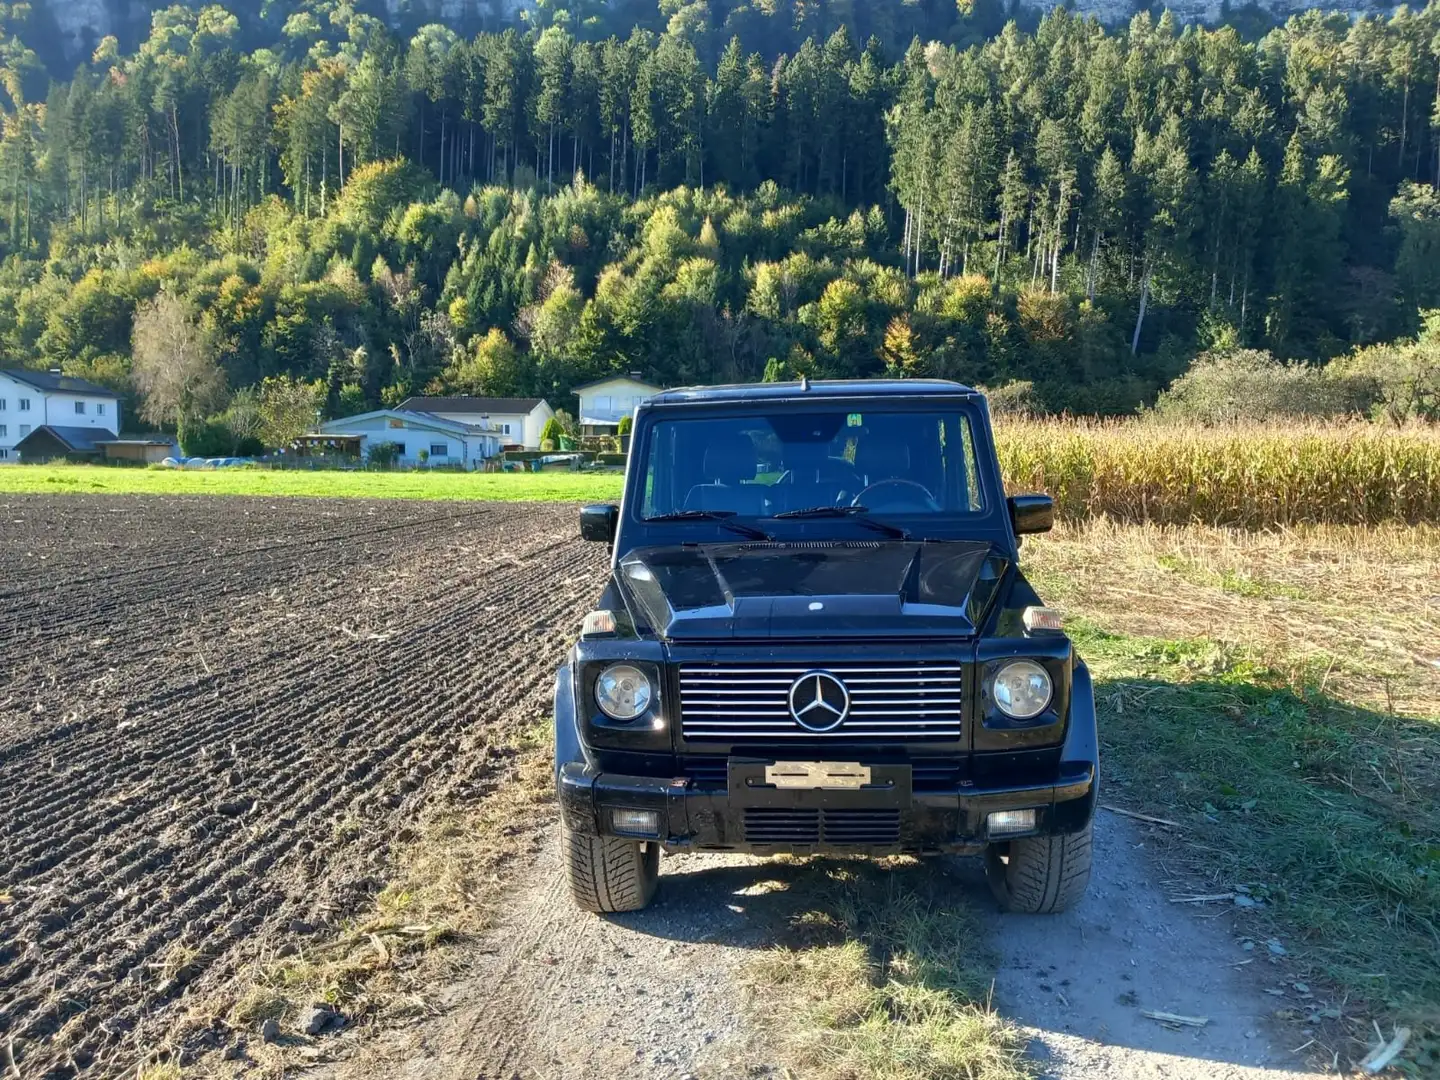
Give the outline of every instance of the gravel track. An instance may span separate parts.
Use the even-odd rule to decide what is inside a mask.
[[[545,715],[554,668],[593,592],[604,554],[574,542],[571,508],[488,504],[478,507],[314,500],[63,497],[9,498],[0,504],[0,820],[0,891],[10,895],[0,910],[0,1042],[11,1040],[25,1078],[115,1075],[167,1038],[190,1002],[223,989],[245,963],[268,950],[293,919],[324,926],[353,911],[380,887],[392,836],[432,798],[468,798],[481,793],[508,731]]]
[[[558,830],[552,829],[544,856],[514,884],[503,924],[469,952],[460,978],[430,990],[434,1014],[369,1038],[347,1032],[327,1048],[338,1058],[306,1072],[310,1080],[529,1080],[733,1080],[740,1077],[803,1078],[776,1061],[773,1042],[746,1003],[746,963],[760,950],[797,945],[795,898],[816,870],[802,861],[776,862],[743,855],[700,854],[664,857],[655,904],[641,912],[602,918],[576,910],[563,886]],[[1036,1080],[1322,1080],[1284,1040],[1306,1041],[1302,1031],[1268,1023],[1275,1006],[1247,967],[1232,930],[1167,903],[1141,836],[1122,818],[1102,812],[1096,820],[1097,864],[1090,890],[1076,909],[1057,917],[998,914],[977,858],[938,858],[895,870],[901,889],[952,891],[979,912],[1000,965],[995,982],[995,1005],[1026,1032]],[[1206,1017],[1204,1029],[1168,1028],[1141,1015],[1142,1008]]]

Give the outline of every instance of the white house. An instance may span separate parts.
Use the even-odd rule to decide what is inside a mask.
[[[582,435],[613,435],[622,417],[630,416],[642,401],[661,392],[662,388],[645,382],[633,375],[608,377],[579,387],[574,391],[579,399],[579,419]]]
[[[296,442],[311,452],[331,449],[365,459],[374,445],[393,442],[399,449],[397,460],[402,465],[417,465],[423,461],[430,465],[460,465],[468,469],[479,468],[487,458],[499,455],[504,438],[499,432],[436,415],[409,410],[383,409],[359,415],[336,419],[320,425],[315,431]]]
[[[57,370],[45,371],[3,368],[0,372],[0,463],[12,463],[18,460],[15,446],[33,431],[43,426],[59,429],[91,430],[95,437],[118,435],[120,421],[119,397],[112,391],[82,379],[65,376]]]
[[[410,397],[398,406],[400,410],[424,413],[492,430],[499,434],[503,445],[539,449],[544,425],[555,413],[545,400],[538,398],[476,397],[459,396],[455,397]]]

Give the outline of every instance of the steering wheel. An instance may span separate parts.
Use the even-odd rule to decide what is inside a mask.
[[[903,479],[886,479],[869,485],[859,492],[851,502],[852,506],[870,505],[873,499],[867,500],[867,496],[880,489],[888,488],[915,489],[921,495],[920,499],[906,498],[902,492],[899,498],[889,500],[888,505],[917,503],[924,511],[937,511],[941,508],[933,495],[925,486],[915,481]],[[880,505],[887,505],[887,501],[881,498]]]

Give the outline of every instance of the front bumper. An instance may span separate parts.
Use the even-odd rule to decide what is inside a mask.
[[[908,766],[874,766],[874,786],[857,790],[784,790],[752,787],[745,781],[763,773],[763,759],[731,759],[727,788],[699,788],[686,778],[624,776],[593,771],[580,762],[565,763],[557,773],[562,818],[569,830],[588,835],[617,835],[658,841],[667,849],[746,851],[760,854],[832,852],[873,854],[976,851],[992,839],[987,834],[987,815],[999,810],[1036,810],[1036,829],[1003,838],[1071,833],[1083,830],[1093,816],[1098,772],[1093,762],[1063,763],[1053,782],[1038,784],[963,786],[944,792],[912,792]],[[614,829],[610,812],[618,809],[656,812],[659,825],[654,834]]]
[[[657,841],[670,849],[748,851],[761,854],[826,852],[876,854],[899,852],[972,852],[993,841],[987,830],[988,815],[997,811],[1035,809],[1035,829],[1003,838],[1078,833],[1090,823],[1096,805],[1099,779],[1098,738],[1092,682],[1086,665],[1075,663],[1065,737],[1049,766],[1038,772],[1025,764],[1028,754],[983,753],[973,755],[970,779],[948,789],[914,791],[909,764],[871,763],[873,787],[856,790],[780,790],[755,786],[767,760],[731,757],[725,786],[702,786],[683,776],[632,775],[604,771],[581,743],[567,677],[558,678],[556,708],[557,788],[564,825],[582,835],[617,835]],[[613,828],[612,810],[644,810],[657,814],[658,827],[649,834]],[[796,759],[814,759],[812,751],[793,754]]]

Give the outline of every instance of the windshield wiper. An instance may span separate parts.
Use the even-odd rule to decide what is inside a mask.
[[[795,519],[841,517],[854,517],[859,523],[898,539],[909,539],[910,535],[909,531],[901,527],[867,516],[870,512],[868,507],[852,505],[848,506],[821,505],[813,507],[793,510],[773,515],[774,519]]]
[[[732,520],[737,512],[731,511],[714,511],[694,509],[687,509],[643,518],[647,522],[657,522],[699,520],[713,520],[718,522],[724,527],[752,539],[772,541],[771,535],[758,527]]]

